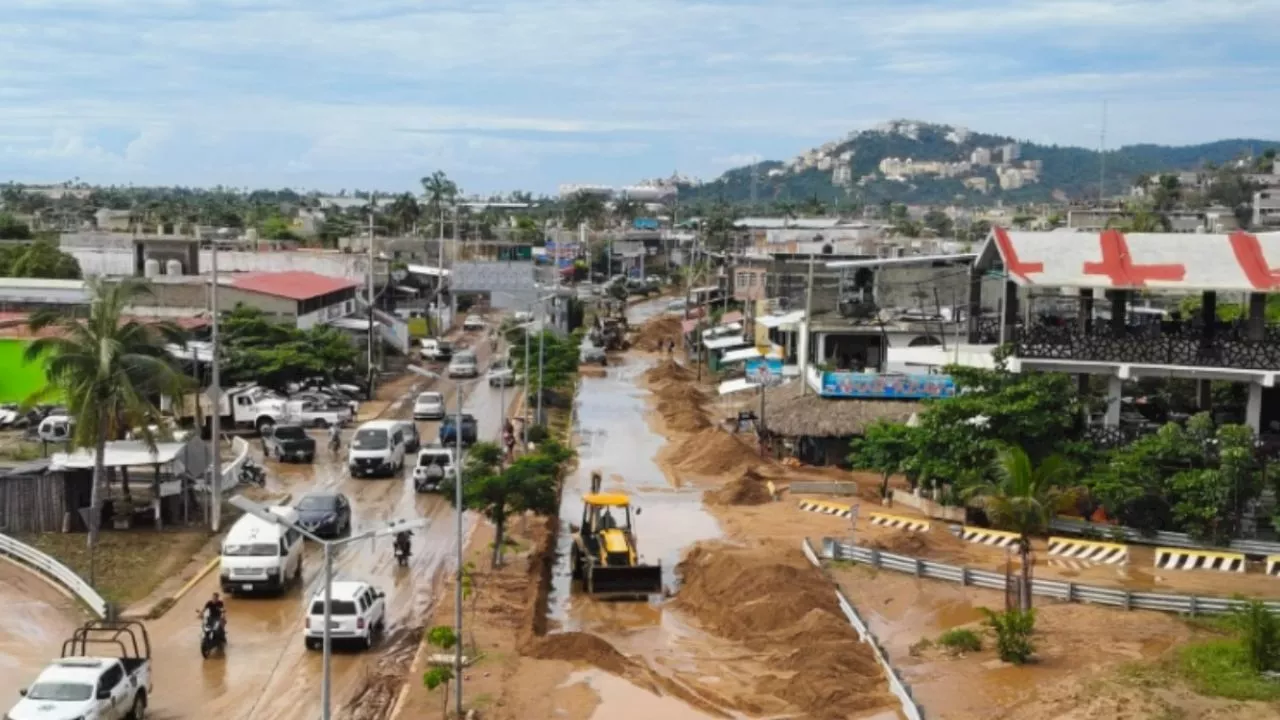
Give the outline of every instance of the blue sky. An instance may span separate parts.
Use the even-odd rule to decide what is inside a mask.
[[[709,179],[753,156],[780,160],[856,129],[900,117],[950,123],[1037,141],[1097,146],[1102,100],[1109,101],[1108,144],[1143,142],[1180,144],[1232,137],[1280,137],[1280,53],[1275,26],[1280,0],[702,0],[347,0],[1,0],[0,11],[0,178],[35,182],[82,178],[88,182],[405,190],[434,169],[443,169],[467,191],[552,190],[561,182],[627,183],[677,171]]]

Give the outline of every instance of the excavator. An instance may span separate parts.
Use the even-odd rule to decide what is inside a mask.
[[[573,579],[581,581],[585,592],[594,596],[609,599],[643,598],[662,591],[661,565],[645,565],[639,563],[632,523],[632,510],[629,497],[623,493],[601,493],[601,473],[593,472],[591,480],[591,492],[584,497],[584,508],[581,524],[570,528],[573,534],[572,565]],[[634,514],[639,515],[641,511],[637,507]]]

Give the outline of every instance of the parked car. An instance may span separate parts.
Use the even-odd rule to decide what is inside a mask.
[[[516,376],[514,370],[503,362],[499,361],[494,363],[490,368],[487,374],[487,379],[488,383],[491,387],[504,386],[511,386],[515,384]]]
[[[518,324],[526,323],[533,320],[533,313],[526,311],[516,311],[513,316],[514,321]]]
[[[481,330],[485,328],[486,324],[485,320],[479,315],[469,315],[464,319],[463,326],[464,330]]]
[[[430,420],[443,418],[446,412],[444,399],[442,393],[433,391],[427,391],[419,394],[415,400],[413,411],[413,418],[420,420]]]
[[[580,363],[587,364],[598,364],[603,366],[607,364],[607,356],[606,351],[602,348],[594,345],[584,344],[580,350]]]
[[[340,411],[347,408],[354,415],[359,412],[360,403],[351,398],[324,391],[303,391],[294,394],[291,398],[293,400],[308,401],[313,403],[317,406],[329,410],[335,410]]]
[[[456,427],[458,423],[458,415],[447,415],[444,419],[439,430],[439,439],[442,446],[456,445],[457,441]],[[463,413],[461,419],[462,435],[461,433],[462,445],[467,446],[473,444],[477,441],[478,433],[477,421],[473,415]]]
[[[43,442],[51,442],[55,443],[68,442],[74,429],[74,419],[65,414],[52,414],[43,418],[39,423],[36,433],[38,439]]]
[[[476,378],[479,374],[478,365],[476,355],[471,351],[463,351],[456,354],[452,359],[448,367],[447,372],[448,377],[453,378]]]
[[[421,340],[421,345],[420,354],[423,359],[431,361],[447,361],[452,358],[454,350],[452,343],[448,341],[429,338]]]
[[[309,463],[314,462],[316,451],[316,443],[301,425],[291,424],[278,424],[263,428],[262,438],[264,455],[281,462],[294,461]]]
[[[320,537],[340,537],[351,530],[351,506],[347,497],[342,493],[329,491],[318,491],[305,494],[295,506],[298,516],[298,523],[302,527]]]
[[[354,641],[364,649],[370,649],[377,634],[383,630],[385,625],[385,594],[368,583],[357,581],[334,581],[330,586],[329,631],[331,642]],[[325,590],[320,587],[313,596],[309,606],[304,631],[304,645],[309,650],[319,650],[323,643],[325,616]]]
[[[14,424],[21,415],[20,409],[18,405],[10,403],[0,404],[0,428],[6,428]]]
[[[404,437],[405,449],[406,453],[416,453],[421,446],[421,438],[416,423],[412,421],[407,420],[398,422]]]

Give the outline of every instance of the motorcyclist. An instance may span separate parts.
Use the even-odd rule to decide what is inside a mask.
[[[221,631],[225,640],[226,634],[226,622],[225,605],[216,591],[205,604],[199,614],[213,625],[217,629]]]
[[[397,553],[403,553],[407,556],[409,554],[411,543],[410,539],[413,535],[412,530],[403,530],[396,533],[394,543],[394,547]]]

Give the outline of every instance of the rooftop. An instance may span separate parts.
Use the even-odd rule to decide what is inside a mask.
[[[764,425],[771,431],[789,437],[848,437],[862,434],[867,426],[879,419],[900,423],[907,421],[923,407],[919,402],[900,400],[873,400],[824,398],[812,392],[802,394],[802,382],[793,382],[767,390]],[[760,404],[755,398],[745,402],[751,410]]]
[[[1254,293],[1280,292],[1280,236],[1280,232],[1255,235],[1243,232],[1227,234],[1175,233],[1125,233],[1111,228],[1098,233],[1028,232],[1010,231],[998,227],[993,230],[977,259],[979,269],[990,268],[997,260],[1003,264],[1010,278],[1020,285],[1059,288],[1088,288],[1133,290],[1220,291]]]
[[[305,271],[287,271],[272,273],[253,273],[235,277],[231,282],[231,286],[241,290],[299,301],[307,300],[339,291],[358,287],[360,283],[347,279],[327,276]]]

